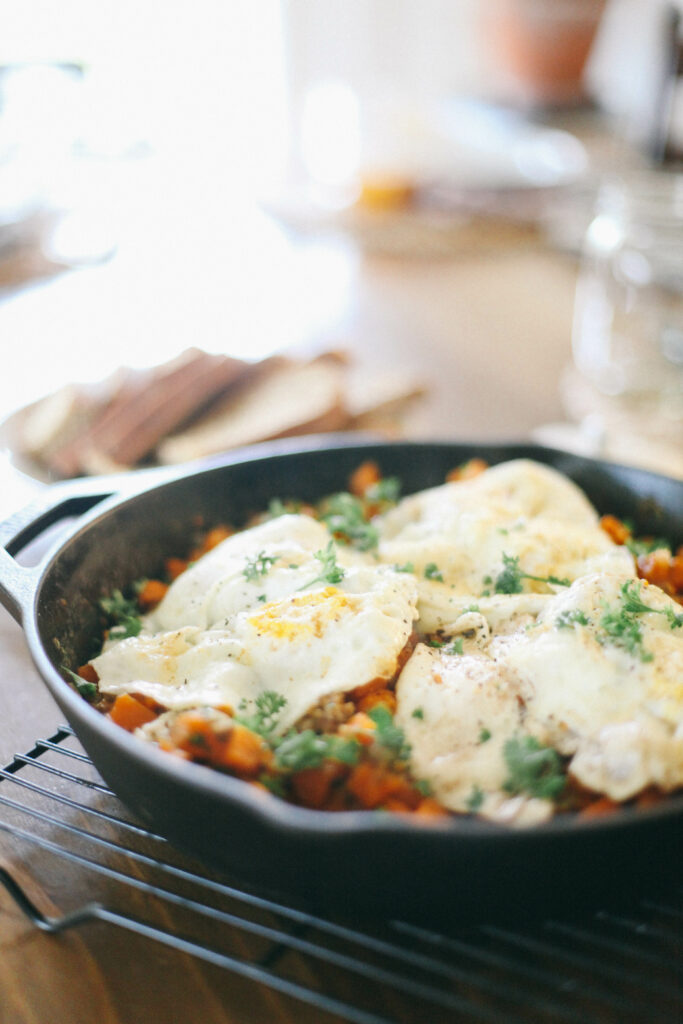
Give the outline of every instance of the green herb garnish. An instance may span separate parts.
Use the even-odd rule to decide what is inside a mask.
[[[590,620],[582,610],[578,609],[572,609],[561,612],[556,619],[555,623],[558,628],[569,628],[576,624],[586,626],[590,625]]]
[[[320,766],[324,760],[331,758],[352,765],[358,760],[360,749],[358,741],[353,738],[344,738],[337,735],[321,735],[308,728],[300,732],[290,731],[284,736],[275,735],[280,713],[287,702],[286,698],[274,691],[265,691],[254,700],[255,710],[254,714],[237,716],[235,720],[263,738],[275,754],[275,764],[278,769],[293,772]],[[270,790],[279,793],[284,784],[277,776],[265,775],[263,780]],[[241,702],[240,711],[246,710],[246,702]]]
[[[110,639],[122,639],[136,636],[140,633],[142,626],[139,607],[136,599],[130,599],[123,596],[121,590],[115,589],[110,596],[100,599],[99,606],[106,615],[109,625],[108,634]]]
[[[629,580],[620,587],[620,604],[615,607],[606,606],[600,621],[600,627],[604,636],[597,638],[603,643],[608,641],[638,658],[644,663],[651,662],[655,656],[644,648],[642,630],[638,617],[644,614],[660,614],[666,618],[671,629],[683,627],[683,613],[677,615],[671,608],[657,609],[646,604],[642,599],[642,586],[637,580]]]
[[[321,564],[321,572],[319,575],[298,590],[306,589],[318,583],[324,583],[335,585],[342,581],[346,574],[346,570],[337,564],[334,542],[330,540],[325,550],[316,551],[314,556]]]
[[[637,657],[644,663],[651,662],[654,654],[644,649],[641,625],[634,616],[629,614],[623,609],[607,609],[601,618],[600,625],[604,635],[600,640],[604,642],[608,641],[632,655]]]
[[[379,536],[377,528],[366,518],[366,507],[362,500],[347,492],[339,492],[322,501],[318,511],[318,518],[326,524],[328,529],[336,539],[364,551],[373,549],[377,547]]]
[[[424,712],[422,708],[418,707],[413,710],[411,717],[420,720],[424,720]]]
[[[390,711],[384,705],[378,704],[367,712],[369,717],[376,723],[376,741],[393,754],[395,758],[402,761],[407,760],[410,755],[410,746],[406,741],[403,731],[396,725]]]
[[[386,477],[381,479],[376,483],[367,488],[364,495],[364,501],[369,502],[390,505],[396,504],[400,496],[401,482],[398,477]]]
[[[466,801],[467,810],[472,813],[476,813],[481,807],[484,801],[485,795],[481,788],[475,785],[472,790]]]
[[[63,665],[63,671],[67,673],[80,695],[88,700],[93,700],[97,695],[97,688],[96,684],[87,681],[83,679],[76,673]]]
[[[484,727],[480,730],[478,739],[478,743],[482,744],[486,742],[491,739],[492,734],[488,728]]]
[[[274,691],[264,691],[254,701],[255,712],[250,715],[236,717],[235,720],[257,734],[268,740],[271,736],[278,723],[278,716],[287,703],[286,697]],[[246,710],[247,705],[244,700],[240,705],[239,710]]]
[[[276,774],[263,773],[259,777],[258,781],[272,794],[283,799],[287,799],[287,794],[284,777]]]
[[[396,564],[395,563],[393,567],[395,571],[405,573],[414,573],[415,569],[414,564],[410,562],[408,562],[402,565]]]
[[[317,768],[327,759],[334,759],[346,764],[355,764],[358,760],[361,746],[356,739],[316,733],[310,728],[299,732],[291,732],[275,744],[275,760],[278,768],[296,772],[311,768]]]
[[[520,738],[512,738],[505,743],[504,756],[509,775],[503,786],[504,790],[513,795],[524,793],[532,797],[549,800],[556,800],[563,792],[566,781],[560,757],[553,748],[542,746],[535,737],[527,736]]]
[[[269,502],[268,509],[268,518],[276,518],[285,515],[299,512],[301,508],[301,502],[295,501],[284,501],[279,498],[274,498]]]
[[[495,580],[495,592],[501,594],[517,594],[523,592],[522,581],[526,579],[544,583],[562,586],[571,586],[571,581],[566,578],[559,578],[553,575],[542,577],[527,573],[520,568],[518,556],[510,556],[503,553],[502,557],[504,568]],[[484,578],[485,583],[490,582],[490,578]]]
[[[261,577],[265,576],[277,561],[277,556],[269,556],[262,550],[252,558],[247,560],[243,573],[246,580],[251,582],[256,581]]]
[[[665,615],[671,628],[673,629],[683,626],[683,613],[676,614],[671,607],[660,609],[653,608],[643,602],[641,596],[644,587],[636,581],[632,580],[623,584],[621,588],[622,602],[625,613],[631,615],[648,613]]]
[[[429,563],[425,566],[424,573],[424,577],[429,580],[436,580],[434,581],[444,582],[443,575],[435,563]]]

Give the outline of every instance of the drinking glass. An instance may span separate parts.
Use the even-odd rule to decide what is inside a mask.
[[[653,169],[606,183],[600,194],[597,209],[586,235],[577,287],[572,345],[575,374],[575,413],[600,415],[606,432],[621,430],[683,446],[683,174]]]

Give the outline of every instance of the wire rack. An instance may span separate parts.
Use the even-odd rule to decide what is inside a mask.
[[[498,1022],[502,1024],[613,1022],[637,1021],[667,1024],[683,1019],[682,889],[662,904],[638,899],[627,912],[599,912],[579,921],[548,920],[519,927],[483,926],[444,933],[394,920],[363,928],[316,916],[239,888],[180,854],[162,838],[137,824],[103,783],[68,727],[64,726],[0,770],[0,844],[23,849],[22,862],[47,893],[68,872],[75,873],[82,903],[49,915],[42,911],[13,871],[0,867],[0,881],[37,927],[52,934],[97,922],[143,936],[293,999],[301,1007],[315,1008],[314,1021],[360,1024],[404,1024],[408,1022]],[[95,897],[106,884],[107,901]]]

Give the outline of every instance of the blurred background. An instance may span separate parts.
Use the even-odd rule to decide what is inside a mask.
[[[6,0],[0,11],[0,406],[5,505],[16,505],[32,482],[150,462],[187,460],[251,440],[328,429],[372,429],[393,436],[542,441],[683,474],[683,191],[677,170],[683,145],[679,4],[655,0],[231,0],[178,0],[171,9],[149,0],[91,4],[83,0]],[[196,350],[235,361],[201,363]],[[225,384],[208,386],[220,366]]]

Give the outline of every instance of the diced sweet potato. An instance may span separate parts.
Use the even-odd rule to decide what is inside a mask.
[[[177,578],[187,569],[188,565],[187,560],[174,557],[170,557],[165,560],[165,568],[166,574],[171,582]]]
[[[348,767],[338,762],[326,760],[318,767],[303,770],[294,774],[291,781],[293,795],[297,802],[309,808],[318,809],[324,808],[328,803],[333,785],[339,779],[348,771]]]
[[[157,579],[149,579],[143,585],[138,594],[138,605],[143,612],[149,611],[157,606],[161,601],[165,595],[168,589],[168,585]]]
[[[381,478],[380,469],[376,462],[369,460],[360,464],[351,476],[349,480],[349,489],[351,493],[358,497],[364,497],[368,489],[379,482]]]
[[[120,694],[116,699],[108,714],[109,718],[118,725],[130,732],[153,720],[157,717],[157,713],[130,694]]]
[[[86,682],[96,684],[100,680],[93,665],[86,663],[78,668],[77,672],[78,676]]]
[[[370,692],[358,701],[358,706],[359,710],[366,713],[379,705],[385,706],[392,716],[396,713],[397,700],[394,691],[387,689],[381,689]]]
[[[339,735],[346,737],[352,737],[362,744],[366,746],[370,745],[373,741],[376,730],[376,723],[363,711],[359,711],[354,714],[345,722],[340,725],[338,731]]]
[[[589,803],[579,812],[579,816],[585,819],[605,816],[613,813],[619,809],[620,805],[607,797],[603,796]]]
[[[449,472],[446,477],[446,482],[455,482],[473,478],[484,472],[488,467],[488,463],[480,458],[472,458]]]
[[[604,532],[608,534],[615,544],[624,545],[631,535],[631,532],[625,524],[614,515],[603,515],[600,520],[600,525]]]
[[[419,794],[403,776],[382,766],[369,761],[362,761],[353,768],[347,784],[348,789],[363,807],[370,809],[383,807],[389,799],[397,799],[412,807],[416,807],[421,799]]]

